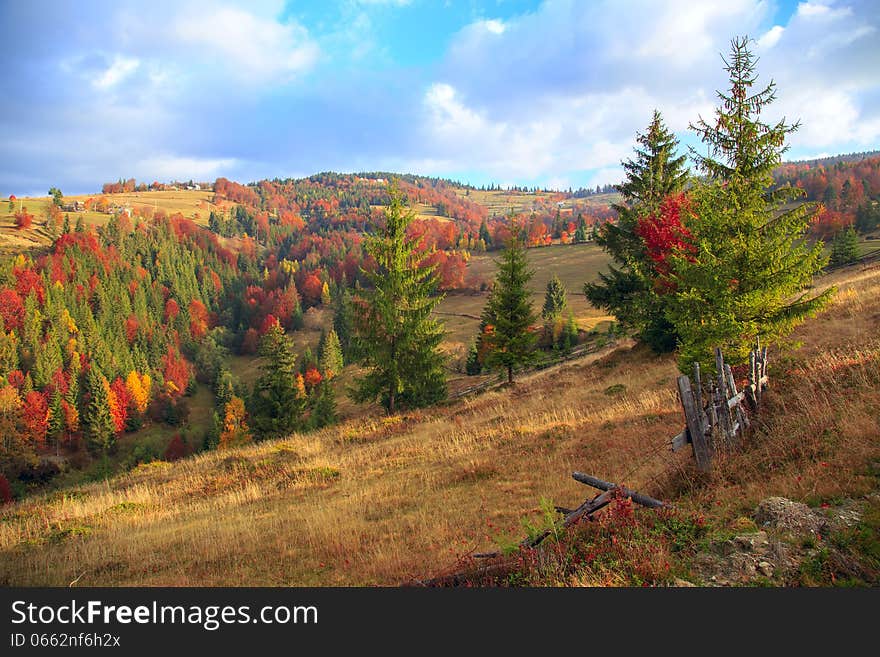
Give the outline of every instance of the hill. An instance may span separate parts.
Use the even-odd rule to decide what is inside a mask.
[[[693,474],[688,453],[670,454],[667,441],[683,423],[673,387],[675,363],[624,343],[593,356],[523,378],[520,383],[423,412],[355,420],[324,430],[234,450],[209,452],[174,463],[145,464],[125,475],[16,503],[0,511],[0,581],[5,585],[276,585],[395,584],[463,567],[471,551],[496,547],[522,535],[521,518],[540,523],[542,497],[561,505],[583,498],[583,491],[567,475],[577,468],[675,503],[675,515],[658,517],[650,533],[619,530],[626,547],[613,551],[614,565],[588,555],[573,563],[552,549],[543,569],[523,562],[509,582],[553,584],[667,584],[682,580],[708,584],[705,560],[721,558],[731,538],[756,529],[753,516],[756,503],[774,494],[808,503],[820,513],[852,502],[857,510],[858,523],[806,543],[782,533],[770,537],[798,558],[742,581],[754,584],[876,583],[879,564],[877,546],[880,482],[877,405],[880,401],[880,270],[875,266],[840,270],[817,283],[841,287],[832,307],[796,331],[803,348],[772,354],[773,383],[764,415],[742,451],[720,460],[709,485]],[[616,531],[603,523],[588,531]]]

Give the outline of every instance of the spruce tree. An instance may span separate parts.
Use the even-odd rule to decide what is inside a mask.
[[[314,393],[315,397],[314,404],[310,414],[309,425],[311,429],[319,429],[332,424],[336,422],[336,407],[335,394],[331,383],[325,379],[320,383],[316,392]]]
[[[87,386],[89,398],[85,416],[85,433],[89,446],[93,451],[100,452],[105,454],[111,450],[115,443],[115,427],[111,413],[109,402],[109,384],[97,366],[93,365],[89,370],[87,377]]]
[[[672,257],[670,304],[667,313],[681,339],[679,367],[688,372],[695,360],[710,370],[714,368],[713,347],[722,347],[730,364],[743,363],[757,334],[767,342],[779,341],[798,323],[824,306],[833,294],[833,288],[820,293],[810,293],[811,277],[826,264],[822,242],[811,245],[804,239],[816,207],[810,204],[790,204],[800,191],[792,188],[773,189],[772,173],[787,149],[785,138],[799,126],[781,120],[772,125],[761,122],[761,113],[777,96],[773,81],[761,90],[752,89],[757,81],[756,60],[750,50],[747,36],[732,40],[730,61],[724,60],[731,84],[728,92],[717,92],[721,102],[712,121],[699,120],[692,128],[700,135],[708,154],[692,153],[708,180],[695,190],[693,215],[685,221],[692,250]]]
[[[842,265],[851,263],[857,260],[859,255],[858,242],[858,236],[852,225],[836,233],[832,242],[830,260],[830,265]]]
[[[343,365],[343,357],[339,339],[335,330],[331,328],[322,342],[319,352],[319,368],[326,379],[330,379],[337,375],[342,371]]]
[[[351,293],[345,288],[342,289],[334,301],[333,329],[336,333],[339,340],[344,360],[349,361],[354,360],[352,349],[353,323],[353,314]]]
[[[617,222],[607,222],[596,233],[595,239],[614,260],[607,273],[599,273],[599,282],[587,283],[584,287],[585,295],[591,304],[614,315],[621,324],[635,329],[642,340],[658,353],[673,351],[677,342],[674,328],[665,316],[664,300],[655,291],[653,281],[656,275],[653,262],[648,256],[642,238],[636,233],[639,219],[656,211],[664,198],[682,189],[687,182],[688,172],[685,166],[685,156],[676,156],[677,140],[664,124],[660,112],[655,110],[647,132],[636,135],[639,147],[635,148],[635,158],[622,163],[626,174],[626,181],[617,187],[623,198],[623,203],[613,205],[618,215]]]
[[[296,384],[297,373],[296,358],[292,343],[278,323],[274,323],[267,331],[259,344],[259,353],[262,358],[261,374],[255,383],[251,401],[251,417],[253,427],[261,438],[279,437],[286,435],[299,428],[305,406],[305,399],[299,394]]]
[[[407,208],[397,187],[393,185],[389,191],[390,204],[385,213],[385,224],[376,235],[367,239],[365,250],[376,262],[375,270],[361,270],[370,286],[355,293],[354,336],[355,352],[361,364],[369,370],[357,381],[352,396],[355,401],[363,402],[377,399],[390,414],[400,406],[422,406],[437,402],[446,397],[444,357],[438,348],[444,334],[442,326],[430,315],[443,296],[434,296],[438,280],[435,266],[420,266],[421,256],[417,251],[417,239],[407,237],[406,229],[416,215]]]
[[[499,261],[495,283],[483,312],[483,320],[486,330],[483,336],[487,349],[485,366],[506,369],[508,382],[513,383],[513,368],[528,364],[534,361],[537,335],[530,330],[537,318],[533,308],[528,284],[534,273],[528,266],[526,252],[521,231],[517,230],[507,243]]]
[[[561,316],[567,307],[566,290],[563,284],[555,273],[548,282],[546,290],[544,303],[541,314],[542,318],[547,321],[551,321]]]
[[[62,406],[62,395],[56,386],[52,392],[49,399],[49,412],[48,429],[47,434],[52,441],[56,446],[56,451],[60,444],[64,429],[64,420]]]

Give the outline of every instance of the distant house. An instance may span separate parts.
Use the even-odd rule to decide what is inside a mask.
[[[62,211],[69,212],[81,212],[85,211],[85,204],[81,201],[72,201],[74,202],[63,203],[61,207]]]

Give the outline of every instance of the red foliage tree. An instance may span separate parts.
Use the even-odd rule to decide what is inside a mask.
[[[172,298],[166,302],[164,312],[164,316],[166,321],[171,321],[176,318],[179,314],[180,311],[179,304]]]
[[[185,392],[190,380],[192,373],[192,368],[188,361],[175,349],[169,344],[166,354],[162,357],[163,369],[163,375],[165,380],[166,386],[173,395],[181,395]]]
[[[17,370],[13,370],[8,373],[6,378],[9,384],[18,389],[20,389],[24,382],[25,378],[23,371]]]
[[[264,319],[260,327],[259,334],[261,336],[265,335],[272,327],[279,324],[279,320],[272,314],[268,314]]]
[[[129,344],[133,343],[137,335],[139,328],[139,322],[136,316],[133,314],[126,319],[125,328],[126,337]]]
[[[190,334],[194,339],[199,340],[206,334],[208,327],[208,313],[206,308],[201,301],[195,299],[189,304],[190,324]]]
[[[319,370],[315,366],[310,366],[307,370],[304,377],[304,381],[307,388],[312,389],[321,383],[323,378]]]
[[[175,434],[170,440],[163,453],[162,459],[165,461],[175,461],[185,457],[190,453],[189,447],[188,446],[180,434]]]
[[[307,305],[312,306],[317,305],[321,299],[323,284],[319,275],[315,272],[311,272],[304,277],[300,288],[303,299]]]
[[[23,420],[25,428],[25,432],[29,441],[36,447],[43,447],[45,446],[49,415],[48,401],[44,393],[36,391],[31,391],[25,397],[23,401]]]
[[[636,234],[643,240],[649,257],[653,262],[656,273],[662,278],[670,273],[669,255],[694,252],[694,247],[691,241],[691,235],[682,220],[692,212],[692,202],[685,192],[668,196],[661,204],[657,213],[651,214],[639,220],[636,229]]]
[[[14,216],[15,225],[18,230],[23,230],[28,229],[31,227],[33,220],[33,215],[29,214],[26,208],[23,209],[15,213]]]
[[[1,472],[0,475],[0,505],[11,503],[14,498],[12,490],[8,480]]]
[[[240,349],[241,354],[246,355],[254,355],[257,351],[260,338],[260,334],[255,328],[249,328],[243,337]]]
[[[8,288],[3,288],[0,292],[0,316],[2,316],[4,327],[6,331],[12,331],[21,329],[24,317],[24,308],[22,300],[20,296],[15,290]]]
[[[111,391],[110,408],[111,414],[116,432],[120,433],[125,430],[128,414],[132,399],[131,394],[128,388],[122,378],[117,377],[110,386]]]
[[[45,303],[45,290],[43,284],[43,280],[39,273],[30,267],[13,267],[13,274],[16,279],[16,291],[21,299],[25,299],[33,292],[36,296],[38,301],[41,305]]]

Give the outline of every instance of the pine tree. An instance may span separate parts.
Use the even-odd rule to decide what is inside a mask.
[[[110,407],[110,389],[107,380],[94,364],[89,370],[87,377],[87,388],[90,396],[85,416],[85,431],[89,446],[93,450],[108,453],[115,443],[115,427]]]
[[[260,366],[261,374],[254,386],[251,415],[253,427],[261,438],[285,436],[300,426],[306,400],[297,392],[296,379],[297,375],[296,358],[291,341],[276,321],[269,329],[262,338],[259,349],[259,353],[263,360]]]
[[[319,367],[325,379],[330,379],[337,375],[342,371],[343,365],[343,357],[339,339],[335,331],[332,328],[323,339],[319,353]]]
[[[832,242],[830,260],[830,265],[842,265],[851,263],[856,261],[859,257],[858,236],[853,227],[849,226],[836,234]]]
[[[495,283],[483,312],[483,318],[486,328],[482,338],[487,348],[485,365],[491,368],[506,368],[508,382],[513,383],[513,368],[534,361],[537,336],[530,329],[537,318],[532,305],[531,295],[527,286],[534,273],[528,267],[526,252],[521,231],[517,230],[509,240],[497,264],[498,270]]]
[[[425,406],[441,400],[446,396],[444,357],[438,348],[444,334],[443,327],[430,315],[443,296],[434,296],[438,280],[434,266],[420,266],[421,257],[417,250],[417,239],[407,237],[406,230],[415,215],[405,204],[395,184],[390,190],[390,204],[385,213],[385,226],[366,242],[366,251],[378,263],[373,271],[362,271],[371,287],[355,293],[356,312],[354,317],[355,351],[362,365],[368,368],[368,373],[359,379],[352,396],[357,401],[363,402],[377,399],[390,414],[400,406]]]
[[[626,174],[626,181],[617,187],[623,198],[623,203],[613,205],[618,214],[618,222],[607,222],[596,234],[596,240],[611,256],[615,264],[611,265],[607,274],[600,273],[598,282],[585,284],[584,292],[591,304],[614,315],[621,324],[635,328],[641,338],[658,354],[675,349],[677,335],[665,315],[664,301],[656,292],[652,283],[657,274],[636,229],[640,218],[657,211],[664,198],[682,189],[688,178],[684,156],[676,156],[677,140],[664,124],[660,112],[655,110],[647,132],[637,134],[636,158],[622,163]]]
[[[352,346],[353,324],[353,313],[351,296],[347,289],[343,288],[337,296],[334,303],[333,329],[336,333],[339,340],[344,360],[349,361],[353,360]]]
[[[541,314],[542,318],[547,321],[552,321],[561,315],[567,307],[566,290],[563,284],[555,273],[548,282],[546,290],[544,303]]]
[[[49,418],[47,435],[56,446],[56,449],[60,444],[63,435],[65,423],[62,405],[62,396],[57,387],[52,392],[49,399]]]
[[[826,264],[821,242],[810,246],[804,238],[816,208],[809,204],[790,205],[799,192],[790,188],[773,190],[772,172],[787,149],[785,138],[799,126],[780,120],[772,126],[761,122],[761,111],[776,98],[774,82],[758,91],[751,89],[757,81],[756,61],[749,49],[747,36],[732,40],[730,62],[724,61],[730,80],[729,93],[717,92],[721,102],[712,121],[700,120],[692,126],[707,147],[707,156],[692,152],[708,181],[698,186],[694,195],[694,214],[685,221],[692,249],[671,258],[673,269],[669,282],[673,290],[667,313],[681,339],[679,365],[682,371],[689,371],[696,360],[708,370],[713,369],[713,347],[720,346],[731,365],[745,360],[757,334],[770,343],[781,339],[798,323],[824,306],[833,294],[833,288],[815,295],[809,292],[812,276]]]
[[[318,388],[314,394],[315,398],[313,407],[311,411],[309,423],[310,428],[315,429],[319,429],[332,424],[336,422],[336,406],[335,395],[332,384],[325,379],[319,384]]]
[[[480,239],[484,242],[486,248],[491,248],[492,244],[492,239],[485,219],[483,219],[480,225],[478,234]]]
[[[465,371],[467,375],[471,376],[480,374],[482,370],[482,364],[479,358],[479,351],[476,341],[469,346],[465,364]]]

